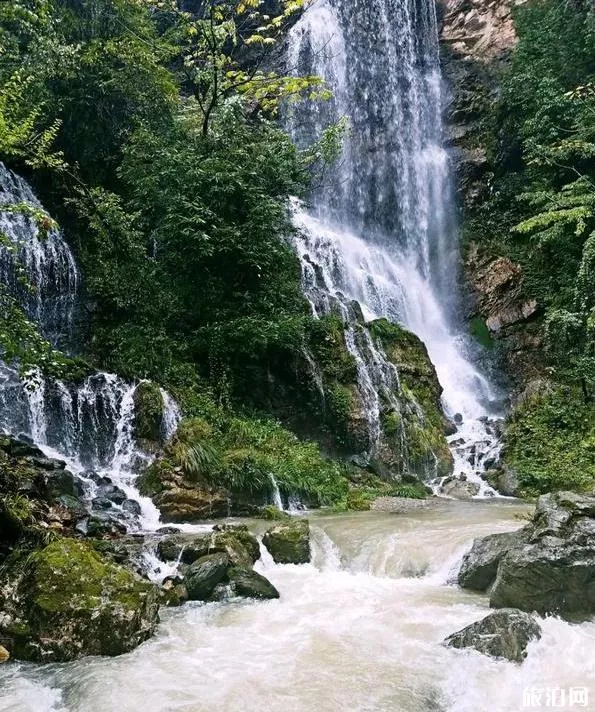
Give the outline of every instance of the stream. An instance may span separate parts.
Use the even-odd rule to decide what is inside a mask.
[[[487,614],[487,597],[463,591],[452,583],[460,559],[473,537],[519,528],[530,508],[525,504],[502,501],[464,503],[442,500],[428,507],[397,515],[378,512],[311,516],[313,563],[305,566],[275,565],[266,554],[256,565],[282,593],[279,601],[188,604],[176,610],[164,610],[156,637],[129,654],[116,658],[89,658],[72,663],[46,666],[15,664],[0,672],[0,709],[10,712],[205,712],[209,711],[335,712],[339,710],[389,712],[503,712],[527,709],[527,696],[534,690],[595,686],[595,673],[589,652],[595,650],[595,623],[572,625],[554,617],[542,620],[543,637],[529,646],[528,657],[522,666],[492,659],[473,651],[452,650],[442,645],[444,637]],[[250,522],[255,532],[264,529],[265,522]]]

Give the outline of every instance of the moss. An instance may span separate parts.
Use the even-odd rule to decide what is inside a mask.
[[[354,358],[346,348],[344,334],[345,328],[341,319],[333,315],[328,315],[319,319],[309,322],[306,333],[306,342],[316,363],[327,381],[335,381],[341,384],[349,384],[357,381],[357,364]]]
[[[482,317],[476,315],[469,323],[469,333],[477,342],[485,348],[489,348],[490,349],[494,347],[494,341],[492,337],[485,321]]]
[[[62,612],[72,607],[90,610],[99,605],[107,589],[113,589],[113,599],[126,608],[133,609],[135,601],[134,591],[129,593],[130,586],[134,587],[134,581],[128,572],[105,562],[88,544],[71,539],[59,539],[31,557],[29,567],[32,573],[30,583],[34,592],[33,603],[38,612],[53,614]]]
[[[256,517],[264,520],[273,521],[279,521],[286,520],[290,519],[290,515],[286,512],[283,511],[272,505],[268,505],[259,509],[258,514],[257,512]]]
[[[151,381],[143,381],[137,387],[134,393],[135,419],[135,431],[137,438],[150,441],[157,442],[161,440],[162,434],[161,430],[162,424],[164,405],[163,398],[159,386]]]
[[[388,438],[400,438],[392,447],[396,450],[405,446],[406,452],[402,453],[403,467],[424,477],[436,470],[438,475],[449,474],[452,467],[452,458],[444,434],[445,420],[440,401],[442,389],[424,344],[419,338],[402,327],[385,319],[378,319],[368,325],[373,338],[381,343],[388,358],[397,368],[401,386],[399,397],[402,407],[400,415],[393,410],[383,412],[382,421],[384,433]]]
[[[156,588],[152,584],[142,581],[126,570],[104,560],[89,543],[59,537],[42,549],[9,562],[8,577],[16,583],[11,603],[13,616],[25,626],[20,630],[4,630],[8,643],[16,658],[40,661],[63,661],[94,654],[117,655],[132,649],[151,634],[157,621],[158,601]]]

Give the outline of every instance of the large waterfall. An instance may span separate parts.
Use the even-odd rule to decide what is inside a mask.
[[[462,420],[452,438],[455,470],[477,480],[482,492],[487,491],[477,474],[482,470],[476,453],[485,453],[498,447],[489,420],[497,394],[470,359],[471,347],[461,325],[457,268],[458,250],[448,155],[442,143],[442,93],[435,8],[433,0],[379,0],[373,4],[360,0],[319,0],[311,5],[289,35],[286,63],[295,74],[320,75],[334,94],[327,104],[300,103],[290,110],[286,122],[299,145],[306,146],[330,125],[346,117],[349,123],[342,158],[314,191],[309,208],[297,207],[294,221],[301,232],[295,242],[302,263],[304,289],[317,315],[356,300],[367,320],[382,317],[406,326],[425,342],[444,390],[443,405],[447,415]],[[390,373],[380,353],[370,360],[349,337],[349,320],[347,316],[347,345],[360,364],[360,389],[367,393]],[[378,409],[370,406],[368,414],[371,430],[379,430]]]

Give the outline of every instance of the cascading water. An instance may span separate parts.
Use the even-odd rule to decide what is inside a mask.
[[[80,476],[91,502],[97,491],[97,482],[107,482],[106,477],[129,498],[121,504],[112,502],[113,508],[129,526],[154,531],[159,525],[160,513],[150,499],[140,496],[135,484],[139,464],[148,463],[149,456],[140,450],[134,437],[134,395],[138,384],[129,384],[113,374],[98,372],[75,384],[43,378],[39,372],[31,371],[25,381],[14,368],[0,361],[0,432],[30,439],[49,455],[66,461],[70,469]],[[0,230],[8,239],[9,245],[0,245],[0,279],[20,301],[30,318],[38,324],[43,335],[56,347],[67,345],[73,340],[79,276],[74,257],[59,231],[52,229],[47,237],[40,236],[36,222],[28,215],[0,211]],[[0,205],[26,205],[43,213],[43,209],[26,182],[0,164]],[[166,391],[162,390],[163,414],[161,433],[164,442],[172,437],[180,419],[179,407]]]
[[[298,104],[288,112],[287,125],[298,145],[306,146],[328,126],[347,116],[350,125],[341,162],[316,193],[308,210],[296,204],[293,218],[300,232],[294,243],[302,263],[303,285],[316,316],[339,309],[346,321],[346,344],[358,363],[359,385],[366,403],[372,451],[380,429],[378,402],[382,394],[394,393],[395,372],[371,338],[364,347],[353,338],[353,321],[348,312],[348,304],[357,301],[366,320],[384,317],[411,330],[425,342],[443,388],[443,405],[447,416],[463,420],[451,440],[456,474],[464,473],[478,484],[480,495],[494,493],[479,477],[483,459],[497,450],[497,437],[488,423],[498,395],[471,361],[471,347],[458,323],[457,244],[447,152],[442,148],[441,87],[435,6],[431,0],[380,0],[372,5],[362,0],[318,0],[306,12],[289,34],[287,64],[297,74],[322,76],[335,96],[326,105]]]

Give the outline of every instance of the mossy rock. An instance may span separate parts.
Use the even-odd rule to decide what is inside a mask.
[[[297,519],[290,522],[277,525],[267,530],[263,538],[263,543],[276,563],[285,564],[302,564],[310,562],[311,558],[309,539],[309,521],[304,519]]]
[[[16,592],[23,624],[20,632],[13,632],[10,644],[14,658],[43,662],[55,662],[72,660],[87,655],[117,655],[130,651],[152,635],[158,620],[159,599],[156,587],[137,578],[129,572],[104,560],[89,544],[72,539],[60,538],[28,557],[23,566]]]
[[[154,383],[150,381],[143,381],[137,387],[134,393],[134,405],[135,411],[134,422],[135,434],[138,439],[154,442],[160,442],[162,439],[162,427],[164,407],[163,397],[159,387]]]
[[[167,562],[178,561],[189,566],[199,559],[207,555],[217,553],[223,553],[227,555],[232,565],[239,565],[250,566],[258,560],[260,553],[258,541],[248,530],[245,525],[224,525],[217,528],[212,534],[208,533],[199,535],[175,534],[167,537],[159,542],[157,546],[157,552],[160,559]]]

